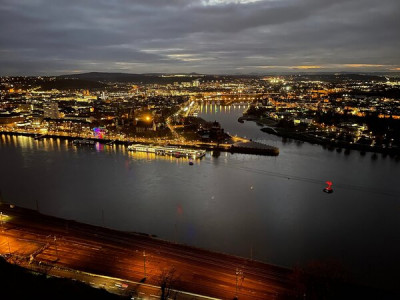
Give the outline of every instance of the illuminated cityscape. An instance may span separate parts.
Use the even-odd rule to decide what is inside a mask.
[[[14,133],[71,137],[123,142],[170,143],[182,145],[213,146],[220,144],[234,145],[234,137],[214,132],[210,135],[212,124],[201,124],[196,117],[206,103],[213,103],[220,108],[241,103],[248,106],[240,120],[253,120],[265,126],[262,130],[283,136],[331,146],[360,149],[366,151],[398,153],[400,142],[399,130],[400,110],[400,79],[396,76],[308,75],[286,76],[246,76],[176,75],[167,77],[170,83],[161,83],[166,76],[153,76],[154,83],[140,84],[136,82],[118,83],[96,83],[102,86],[92,89],[69,88],[64,90],[53,88],[59,84],[77,84],[80,78],[37,77],[2,77],[2,85],[0,122],[2,131]]]
[[[398,279],[400,242],[399,196],[400,192],[400,60],[399,54],[400,2],[396,0],[353,0],[339,1],[317,0],[182,0],[96,1],[2,0],[0,11],[0,299],[122,299],[241,300],[400,299]]]

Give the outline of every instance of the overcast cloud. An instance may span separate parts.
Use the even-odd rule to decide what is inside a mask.
[[[95,71],[140,73],[155,72],[188,72],[230,74],[313,71],[377,71],[400,70],[400,0],[191,0],[0,0],[0,75],[51,75]]]

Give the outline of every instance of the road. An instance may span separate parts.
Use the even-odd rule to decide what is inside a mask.
[[[122,289],[114,284],[120,279],[125,280],[128,287],[122,287],[125,293],[138,292],[138,284],[143,287],[140,293],[149,293],[148,289],[158,289],[150,286],[159,286],[160,276],[163,270],[175,269],[173,289],[220,299],[233,299],[236,295],[240,299],[276,299],[284,295],[292,295],[291,270],[229,255],[167,242],[145,235],[122,232],[42,215],[33,211],[1,204],[0,209],[1,215],[0,252],[21,265],[39,268],[47,267],[58,276],[72,278],[88,282],[95,286]],[[84,279],[82,273],[98,279]],[[193,296],[189,299],[200,299]],[[143,282],[150,285],[144,287]]]

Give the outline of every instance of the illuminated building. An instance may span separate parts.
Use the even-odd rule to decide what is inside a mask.
[[[58,103],[54,101],[53,102],[47,103],[43,105],[44,118],[58,119],[59,118]]]

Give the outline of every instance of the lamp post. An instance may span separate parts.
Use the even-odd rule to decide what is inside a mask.
[[[238,299],[238,279],[239,281],[238,277],[240,274],[243,278],[243,271],[238,268],[236,268],[236,286],[235,299]]]
[[[145,251],[143,251],[143,255],[144,265],[144,277],[146,280],[146,256]]]
[[[56,236],[54,236],[54,240],[56,251],[56,255],[58,260],[58,250],[56,240]]]

